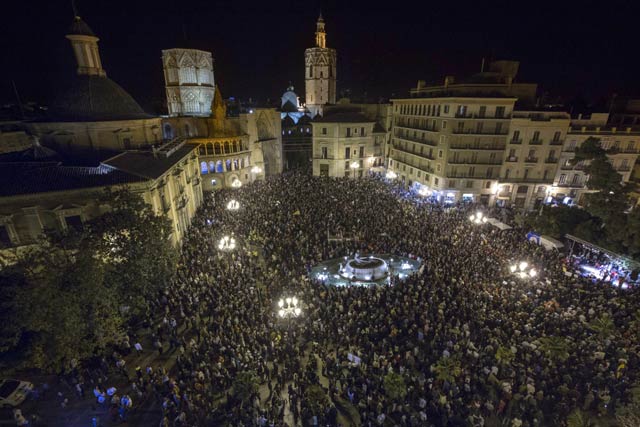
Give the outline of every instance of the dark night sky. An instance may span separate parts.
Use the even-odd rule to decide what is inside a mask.
[[[280,97],[290,80],[303,97],[303,50],[313,45],[316,18],[321,7],[327,24],[328,46],[338,49],[338,91],[349,88],[356,94],[367,92],[373,96],[404,96],[417,80],[439,81],[444,74],[459,75],[479,71],[482,57],[521,60],[519,82],[537,82],[552,94],[570,97],[580,94],[594,98],[615,92],[622,95],[640,95],[638,8],[635,1],[594,3],[557,0],[495,2],[490,0],[364,2],[357,0],[327,1],[228,1],[76,0],[80,14],[99,37],[103,64],[109,76],[124,87],[150,112],[164,103],[161,49],[176,47],[199,48],[213,52],[215,76],[224,96],[253,97],[261,100]],[[73,73],[74,62],[71,50],[64,35],[72,19],[71,0],[13,0],[8,11],[4,3],[0,39],[3,56],[0,79],[0,101],[14,101],[11,80],[15,81],[23,100],[46,101],[60,79]]]

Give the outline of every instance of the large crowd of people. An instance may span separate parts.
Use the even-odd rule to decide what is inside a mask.
[[[501,231],[487,224],[477,225],[468,221],[469,207],[428,204],[381,178],[331,179],[290,173],[236,189],[209,194],[184,243],[176,280],[153,301],[152,329],[155,351],[176,351],[176,368],[169,373],[147,368],[136,373],[130,400],[151,390],[163,407],[161,426],[336,426],[357,418],[362,426],[538,426],[563,425],[569,413],[577,408],[605,417],[629,399],[629,390],[638,379],[640,343],[638,339],[640,294],[636,289],[626,291],[568,275],[560,256],[526,241],[522,230]],[[357,251],[394,254],[423,260],[424,270],[392,285],[332,287],[307,276],[311,267],[324,260],[352,255]],[[279,319],[277,301],[284,296],[296,296],[303,310],[297,319]],[[512,276],[508,266],[523,259],[540,271],[536,278],[523,279]],[[234,251],[219,251],[217,242],[226,234],[238,241]],[[347,241],[327,241],[328,234],[357,236]],[[233,198],[240,202],[240,210],[228,211],[225,204]]]

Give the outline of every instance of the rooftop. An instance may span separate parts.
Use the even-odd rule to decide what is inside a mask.
[[[161,152],[143,151],[126,151],[102,162],[103,165],[146,179],[157,179],[175,164],[182,160],[182,159],[197,148],[193,145],[183,145],[173,151],[167,156]]]

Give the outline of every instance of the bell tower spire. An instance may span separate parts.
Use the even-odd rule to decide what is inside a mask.
[[[316,47],[325,48],[326,48],[326,38],[325,25],[324,20],[322,16],[322,13],[320,13],[317,23],[317,29],[315,34],[316,36]]]
[[[106,73],[102,66],[98,46],[99,39],[93,32],[89,26],[77,15],[75,3],[72,3],[74,10],[74,19],[70,29],[66,37],[70,41],[77,63],[77,73],[80,75],[95,75],[105,77]]]

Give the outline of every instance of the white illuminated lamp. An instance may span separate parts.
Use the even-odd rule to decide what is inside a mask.
[[[230,251],[234,250],[236,246],[236,242],[234,238],[229,236],[225,236],[220,239],[218,246],[219,250],[226,251]]]
[[[521,263],[520,261],[519,267],[520,271],[524,271],[528,266],[528,263],[526,261],[522,261]]]
[[[251,169],[251,172],[255,174],[258,174],[262,172],[262,170],[261,168],[257,166],[253,166]]]
[[[472,214],[469,218],[470,221],[476,224],[482,224],[487,222],[487,218],[482,212],[478,211],[476,214]]]
[[[397,178],[397,174],[396,173],[392,171],[388,171],[385,176],[386,176],[387,179],[393,179]]]
[[[278,317],[291,319],[293,317],[298,317],[301,313],[301,308],[297,305],[299,305],[299,300],[295,297],[286,297],[285,299],[281,298],[278,302],[278,306],[279,308],[278,313]]]
[[[228,202],[226,207],[227,209],[232,211],[240,209],[239,208],[239,202],[234,199],[233,199]]]
[[[429,192],[428,188],[424,186],[422,186],[419,191],[418,190],[419,195],[423,196],[427,196]]]
[[[242,185],[241,181],[238,179],[236,179],[232,182],[231,186],[234,188],[240,188]]]

